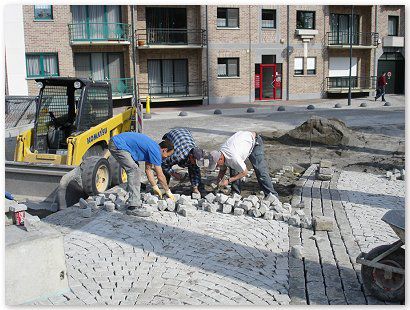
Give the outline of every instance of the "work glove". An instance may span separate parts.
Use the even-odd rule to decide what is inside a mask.
[[[171,191],[171,190],[168,189],[165,193],[169,198],[175,202],[176,200],[174,196]]]
[[[153,189],[154,193],[159,196],[160,199],[162,199],[162,193],[158,186],[159,185],[155,185],[152,189]]]

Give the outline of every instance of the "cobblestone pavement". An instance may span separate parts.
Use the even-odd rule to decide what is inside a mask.
[[[381,220],[382,216],[390,209],[397,209],[404,208],[405,204],[405,181],[400,180],[390,181],[384,176],[379,176],[365,173],[345,171],[341,173],[338,183],[338,187],[349,222],[352,228],[352,232],[362,252],[366,252],[380,245],[392,243],[397,240],[397,236],[388,224]]]
[[[197,211],[193,217],[186,218],[172,212],[155,212],[151,218],[136,218],[117,212],[98,211],[93,220],[80,227],[84,223],[76,223],[76,208],[70,208],[64,211],[66,216],[48,216],[48,222],[56,224],[66,234],[64,238],[69,280],[72,293],[59,296],[37,304],[69,305],[84,304],[130,305],[139,304],[181,304],[198,305],[203,304],[244,305],[251,304],[255,305],[288,304],[290,300],[288,294],[288,228],[286,223],[226,214]]]
[[[184,217],[172,212],[154,212],[151,218],[135,218],[116,211],[112,213],[94,209],[92,218],[83,219],[79,214],[79,209],[74,207],[53,214],[43,219],[64,233],[64,239],[69,281],[72,292],[34,303],[38,305],[129,305],[147,304],[166,305],[215,305],[226,305],[347,304],[386,304],[371,296],[363,288],[359,265],[355,260],[361,251],[366,251],[380,244],[389,243],[398,239],[388,225],[381,221],[383,214],[390,208],[404,207],[404,181],[388,181],[383,177],[370,174],[344,171],[335,174],[331,181],[320,181],[315,179],[316,165],[311,165],[297,183],[291,205],[304,201],[306,215],[313,217],[320,215],[335,218],[334,230],[329,232],[290,226],[286,222],[202,211],[196,211],[192,217]],[[303,258],[296,258],[288,255],[289,249],[297,245],[303,246]]]
[[[314,172],[317,166],[312,165],[299,180],[292,201],[292,205],[304,201],[305,205],[305,213],[314,216],[328,216],[334,218],[336,224],[332,232],[310,230],[305,228],[289,227],[289,246],[303,245],[304,259],[298,259],[293,257],[289,258],[291,304],[386,304],[370,296],[363,286],[360,271],[360,265],[355,262],[357,257],[368,241],[376,241],[389,242],[396,239],[391,231],[386,233],[386,225],[380,219],[387,209],[379,209],[387,203],[393,208],[403,205],[404,193],[404,188],[394,190],[395,185],[390,184],[376,176],[369,174],[349,172],[342,172],[340,179],[338,173],[329,181],[316,181]],[[374,240],[370,238],[372,233],[376,236]],[[351,206],[353,200],[357,206]],[[362,210],[354,209],[361,206]],[[372,248],[376,243],[368,246]]]

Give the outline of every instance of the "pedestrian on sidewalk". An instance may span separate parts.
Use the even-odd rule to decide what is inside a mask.
[[[200,191],[203,187],[201,180],[201,173],[198,164],[199,161],[203,162],[204,152],[202,149],[198,148],[190,131],[185,128],[174,128],[164,135],[162,139],[170,141],[174,146],[174,153],[170,156],[164,159],[162,163],[162,168],[167,179],[168,185],[171,176],[178,180],[182,180],[183,176],[179,173],[173,170],[171,166],[177,165],[183,168],[188,168],[188,173],[191,185],[192,193],[200,193]]]
[[[380,96],[382,97],[382,101],[384,102],[386,101],[384,96],[387,83],[386,72],[383,72],[381,76],[378,78],[377,83],[377,89],[375,98],[375,102]]]
[[[225,187],[229,184],[233,184],[231,186],[232,191],[240,194],[241,190],[241,186],[240,182],[243,177],[247,176],[248,172],[245,161],[248,157],[253,167],[259,184],[259,186],[266,196],[270,193],[278,197],[278,193],[274,189],[272,182],[264,156],[263,143],[261,136],[254,132],[246,131],[239,131],[229,138],[221,147],[219,151],[212,151],[209,155],[209,164],[208,169],[212,171],[217,167],[221,167],[217,179],[218,184]],[[224,178],[228,166],[230,169],[230,178]]]
[[[155,171],[159,182],[164,190],[166,195],[173,200],[175,199],[168,186],[161,167],[162,159],[168,157],[173,154],[174,150],[173,144],[168,141],[163,141],[158,144],[153,140],[144,134],[132,132],[124,132],[112,137],[109,143],[109,150],[111,154],[125,170],[127,177],[127,190],[129,194],[127,214],[145,217],[151,215],[150,211],[142,207],[140,191],[141,181],[141,172],[139,166],[138,161],[145,161],[145,172],[155,194],[162,198],[162,193],[158,186],[153,174],[152,169]]]

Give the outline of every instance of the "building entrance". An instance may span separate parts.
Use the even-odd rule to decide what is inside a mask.
[[[278,64],[255,64],[255,100],[273,100],[282,99],[282,77],[278,70]]]
[[[388,94],[404,94],[405,76],[405,67],[404,58],[401,53],[397,52],[386,52],[378,59],[378,68],[377,73],[378,77],[384,72],[391,72],[391,76],[387,79],[386,92]]]

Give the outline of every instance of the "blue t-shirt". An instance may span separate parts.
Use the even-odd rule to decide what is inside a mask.
[[[161,166],[162,162],[162,158],[160,148],[158,144],[153,140],[144,134],[132,132],[125,132],[117,135],[112,138],[112,140],[116,147],[121,150],[124,150],[130,153],[134,161],[144,161],[152,164],[156,166]]]

